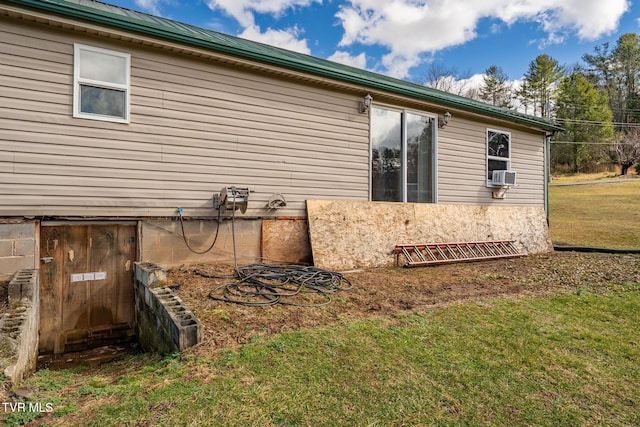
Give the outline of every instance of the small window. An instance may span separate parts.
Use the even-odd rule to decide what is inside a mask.
[[[507,132],[487,129],[487,185],[491,185],[492,175],[494,170],[510,170],[510,165],[511,161],[510,154],[511,154],[510,150],[511,134]]]
[[[122,53],[89,46],[76,44],[74,48],[74,84],[73,117],[121,122],[125,123],[129,122],[130,63],[130,55]]]

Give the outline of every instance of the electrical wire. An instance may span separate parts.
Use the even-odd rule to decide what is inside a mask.
[[[214,246],[217,240],[219,234],[220,222],[220,210],[218,210],[218,214],[216,231],[215,236],[212,243],[206,250],[202,251],[197,250],[191,247],[188,241],[184,228],[182,213],[182,208],[178,208],[178,214],[179,216],[182,235],[184,242],[188,249],[192,252],[200,255],[208,253]]]
[[[551,144],[567,144],[590,145],[604,145],[611,146],[615,144],[625,146],[634,146],[638,145],[636,143],[628,142],[629,143],[623,142],[600,142],[578,141],[550,141]]]
[[[555,118],[556,121],[561,123],[564,122],[568,124],[576,124],[585,125],[602,126],[606,125],[619,126],[625,126],[631,128],[639,127],[640,124],[636,123],[615,122],[609,121],[596,121],[579,119],[563,118]]]

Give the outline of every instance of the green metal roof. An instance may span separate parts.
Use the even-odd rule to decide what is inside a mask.
[[[10,3],[68,17],[169,40],[282,67],[340,81],[363,86],[370,90],[377,89],[417,99],[493,117],[503,119],[549,131],[555,131],[563,129],[551,120],[525,114],[512,110],[497,107],[467,98],[391,77],[299,53],[228,35],[187,24],[91,0],[5,0],[4,3]]]

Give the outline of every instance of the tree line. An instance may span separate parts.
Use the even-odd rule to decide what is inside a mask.
[[[565,129],[552,135],[550,156],[552,172],[585,172],[596,171],[601,166],[618,165],[623,176],[635,164],[640,164],[640,36],[634,32],[622,35],[613,45],[607,42],[595,47],[593,52],[582,56],[583,63],[567,67],[545,53],[531,61],[522,80],[518,82],[510,81],[508,75],[497,65],[492,65],[486,69],[479,87],[469,88],[455,84],[455,70],[447,70],[439,66],[431,66],[422,83],[437,89],[453,92],[497,106],[521,111],[529,114],[554,120]]]

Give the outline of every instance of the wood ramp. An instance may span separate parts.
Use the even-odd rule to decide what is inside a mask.
[[[406,260],[404,267],[415,267],[429,265],[443,264],[457,262],[467,262],[492,259],[507,258],[511,258],[525,256],[515,246],[513,241],[486,241],[480,242],[442,243],[410,245],[396,245],[394,252],[396,255],[396,265],[400,265],[400,259],[402,254]]]

